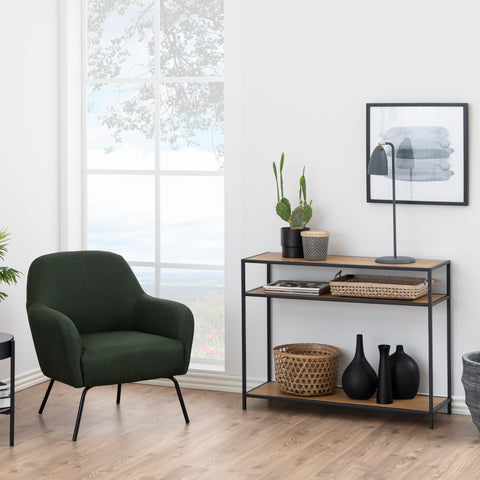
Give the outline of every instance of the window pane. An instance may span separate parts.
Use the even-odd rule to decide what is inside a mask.
[[[132,78],[152,77],[154,72],[154,0],[89,0],[87,4],[88,26],[88,79]]]
[[[155,267],[148,267],[132,266],[132,269],[138,280],[140,284],[146,293],[152,296],[155,296]]]
[[[195,333],[192,354],[194,358],[223,359],[225,354],[224,303],[224,272],[212,270],[199,270],[164,268],[161,272],[160,296],[186,304],[192,310],[195,320]]]
[[[154,210],[155,200],[153,176],[107,175],[88,175],[87,245],[89,249],[96,249],[113,251],[122,255],[129,261],[155,261],[155,219]]]
[[[223,169],[223,157],[224,143],[223,136],[224,106],[223,83],[170,83],[161,85],[160,95],[161,154],[160,159],[160,167],[164,170],[204,170],[217,171]]]
[[[200,1],[196,0],[160,0],[160,32],[161,76],[223,76],[223,1],[219,0]]]
[[[160,183],[160,253],[162,262],[195,264],[224,265],[224,177],[214,177],[174,176],[162,176]]]
[[[154,86],[149,84],[128,85],[122,84],[116,85],[94,85],[89,88],[88,95],[88,147],[87,164],[88,168],[99,169],[154,169]]]

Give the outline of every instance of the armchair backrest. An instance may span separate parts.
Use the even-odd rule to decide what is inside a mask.
[[[102,251],[76,251],[72,252],[62,252],[45,255],[34,260],[30,267],[27,282],[27,310],[34,304],[41,304],[67,315],[74,323],[81,334],[93,332],[130,329],[136,300],[144,293],[141,287],[127,262],[120,255]]]

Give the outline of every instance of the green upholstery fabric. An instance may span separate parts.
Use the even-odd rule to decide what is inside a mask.
[[[188,307],[176,302],[151,297],[143,291],[130,267],[121,256],[109,252],[91,251],[53,253],[40,257],[33,262],[29,270],[27,284],[27,313],[36,351],[42,372],[48,377],[76,387],[81,387],[122,383],[179,375],[188,372],[193,335],[193,316]]]
[[[81,366],[85,386],[95,386],[138,381],[161,377],[168,377],[176,375],[183,370],[183,344],[178,340],[142,332],[130,331],[115,331],[111,332],[89,333],[81,336],[83,347],[83,353],[81,359]],[[102,368],[97,367],[102,364]]]

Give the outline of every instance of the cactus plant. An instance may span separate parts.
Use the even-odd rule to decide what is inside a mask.
[[[16,284],[18,280],[22,273],[10,267],[4,266],[0,266],[0,283],[5,283],[8,285]],[[4,260],[4,258],[7,252],[7,248],[8,242],[10,235],[5,228],[0,231],[0,260]],[[5,293],[0,291],[0,301],[5,300],[9,296]]]
[[[312,201],[307,202],[306,190],[305,167],[303,167],[302,175],[300,179],[299,194],[299,206],[292,210],[291,205],[288,199],[284,197],[283,186],[283,177],[284,153],[282,153],[278,170],[275,162],[273,162],[273,169],[276,183],[277,193],[276,213],[280,216],[281,219],[289,223],[291,229],[303,229],[310,220],[312,216],[312,209],[311,205]]]

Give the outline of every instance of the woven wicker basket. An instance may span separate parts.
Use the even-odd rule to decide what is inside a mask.
[[[414,300],[428,293],[428,284],[426,280],[421,278],[356,275],[345,275],[330,281],[331,295],[344,296],[395,299]]]
[[[307,343],[309,344],[297,344],[281,345],[273,348],[276,381],[279,390],[288,393],[303,396],[320,396],[334,393],[336,387],[338,371],[338,360],[340,356],[340,350],[334,346]]]

